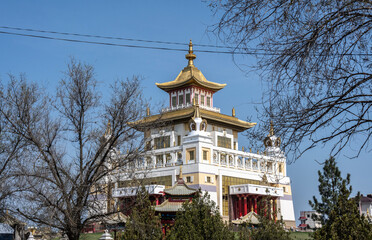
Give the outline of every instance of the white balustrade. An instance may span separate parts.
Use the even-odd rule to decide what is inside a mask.
[[[191,102],[190,104],[185,104],[164,108],[160,111],[163,113],[171,111],[173,111],[186,108],[192,107],[192,106]],[[199,108],[202,109],[203,109],[215,112],[220,113],[220,108],[213,107],[209,107],[204,105],[199,105]]]

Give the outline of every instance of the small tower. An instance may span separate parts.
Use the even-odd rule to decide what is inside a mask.
[[[193,101],[194,112],[194,116],[190,119],[189,123],[190,135],[194,135],[199,134],[206,131],[207,127],[207,120],[201,118],[199,106],[199,104],[195,104],[195,98]]]
[[[269,133],[265,139],[264,140],[265,152],[267,155],[268,156],[272,156],[274,155],[280,157],[284,157],[284,153],[282,152],[280,148],[281,142],[281,138],[276,136],[274,133],[274,128],[272,120],[270,123],[270,129]]]

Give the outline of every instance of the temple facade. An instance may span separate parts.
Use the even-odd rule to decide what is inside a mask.
[[[160,205],[164,199],[159,196],[177,184],[181,164],[183,173],[182,178],[189,188],[207,191],[219,207],[221,214],[225,220],[234,220],[244,216],[252,211],[258,213],[260,198],[269,197],[272,203],[271,210],[277,213],[276,217],[282,217],[287,227],[295,227],[295,222],[290,181],[286,171],[286,158],[280,147],[281,143],[279,137],[274,135],[273,125],[264,141],[265,148],[264,152],[256,152],[239,150],[238,134],[255,126],[257,124],[238,119],[233,108],[231,115],[222,114],[214,104],[214,94],[223,89],[227,85],[208,81],[200,70],[194,66],[195,55],[190,40],[189,53],[185,56],[189,63],[178,75],[174,81],[155,84],[169,95],[169,105],[158,114],[151,115],[148,110],[145,118],[131,124],[135,128],[143,132],[146,139],[146,153],[133,166],[138,174],[146,179],[147,186],[153,190],[152,196],[161,198],[161,201],[155,200]],[[119,180],[114,185],[113,194],[119,205],[123,203],[129,189]]]

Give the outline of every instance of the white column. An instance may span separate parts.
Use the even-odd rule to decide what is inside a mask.
[[[174,146],[172,147],[176,146],[176,142],[174,141],[176,141],[174,131],[172,131],[170,137],[170,145],[171,147]]]
[[[155,155],[152,155],[151,158],[151,162],[152,168],[156,167],[156,159]]]
[[[177,179],[176,178],[177,172],[176,167],[173,171],[172,176],[172,185],[173,187]]]
[[[218,202],[219,210],[222,217],[223,211],[223,203],[222,199],[223,195],[222,188],[222,177],[221,170],[219,170],[218,176],[219,182],[218,180],[219,196]]]

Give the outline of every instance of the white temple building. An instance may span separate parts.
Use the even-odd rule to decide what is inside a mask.
[[[199,188],[203,191],[208,191],[212,200],[216,202],[221,214],[225,220],[235,220],[246,215],[252,211],[257,213],[259,209],[259,202],[264,197],[269,197],[272,204],[271,210],[278,213],[275,218],[282,217],[287,228],[295,227],[295,219],[293,207],[290,179],[287,175],[285,154],[280,149],[281,142],[279,137],[275,136],[273,126],[264,141],[265,148],[264,152],[256,152],[239,150],[238,133],[248,130],[257,124],[237,119],[234,108],[231,115],[220,114],[220,109],[214,106],[214,94],[227,85],[208,81],[199,69],[194,66],[195,55],[190,40],[189,53],[185,56],[189,63],[178,75],[175,80],[163,83],[157,83],[156,86],[165,91],[169,96],[169,106],[163,109],[161,113],[154,115],[147,114],[146,118],[130,124],[134,127],[143,132],[147,142],[147,150],[143,157],[136,162],[134,167],[139,174],[146,178],[147,187],[156,204],[160,204],[163,191],[175,184],[180,172],[180,165],[182,165],[182,176],[186,184],[192,188]],[[126,180],[118,177],[112,193],[118,206],[125,204],[125,198],[134,193],[125,184]],[[163,123],[158,127],[153,127],[153,122]]]

